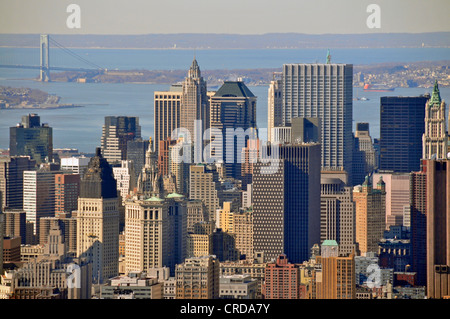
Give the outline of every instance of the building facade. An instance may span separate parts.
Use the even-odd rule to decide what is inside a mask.
[[[433,155],[437,159],[446,159],[448,152],[448,138],[446,128],[445,118],[446,106],[445,101],[441,99],[437,81],[436,80],[430,100],[428,100],[425,106],[425,131],[422,138],[423,146],[423,152],[422,159],[432,159]]]
[[[105,282],[108,279],[118,275],[119,268],[118,264],[119,260],[119,197],[117,191],[116,181],[113,175],[112,167],[102,155],[100,148],[96,148],[96,154],[90,161],[84,177],[81,181],[80,196],[78,200],[77,223],[77,256],[84,258],[92,264],[92,272],[93,282],[100,284]]]
[[[332,170],[336,169],[348,171],[350,175],[352,164],[352,116],[353,64],[336,64],[329,61],[325,64],[284,64],[282,70],[282,110],[282,126],[288,126],[294,118],[300,117],[311,118],[319,118],[321,125],[321,162],[322,170]]]
[[[425,105],[430,96],[407,97],[395,96],[380,97],[380,164],[379,169],[382,170],[404,173],[408,173],[420,170],[420,160],[422,156],[422,139],[425,129],[425,125],[424,121],[425,115]]]
[[[275,259],[281,254],[285,254],[294,263],[300,263],[308,259],[310,249],[315,243],[319,243],[320,237],[320,144],[313,143],[309,144],[279,145],[278,157],[272,159],[269,165],[260,161],[255,164],[253,174],[253,242],[254,254],[262,253],[264,262],[268,262]]]
[[[10,156],[28,156],[38,164],[46,162],[52,162],[53,156],[53,129],[46,123],[40,123],[40,117],[36,114],[30,114],[22,117],[22,122],[16,126],[10,128]]]

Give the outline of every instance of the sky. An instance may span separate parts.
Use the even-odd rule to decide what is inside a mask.
[[[289,33],[326,34],[397,33],[402,32],[413,33],[450,31],[450,0],[444,0],[162,0],[158,1],[154,0],[0,0],[0,33],[99,34],[219,33],[242,34]],[[366,12],[371,3],[379,7],[378,27],[369,27],[367,20],[375,11]],[[72,23],[69,28],[67,20],[73,18],[74,11],[66,12],[70,4],[78,5],[79,11],[78,20],[70,20],[79,22],[79,28]]]

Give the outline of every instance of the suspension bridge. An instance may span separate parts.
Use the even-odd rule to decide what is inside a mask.
[[[39,81],[47,82],[51,80],[50,71],[65,71],[88,72],[94,71],[103,73],[107,70],[93,62],[88,60],[75,52],[67,48],[46,34],[40,35],[40,61],[39,65],[8,64],[0,64],[0,68],[8,68],[31,69],[39,70]],[[54,66],[50,64],[50,43],[55,48],[59,49],[66,54],[70,56],[86,67],[74,67]]]

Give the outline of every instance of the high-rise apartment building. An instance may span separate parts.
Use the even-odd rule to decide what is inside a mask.
[[[237,179],[241,178],[242,151],[247,145],[247,139],[256,139],[256,97],[242,81],[225,81],[216,93],[211,97],[210,102],[211,153],[211,157],[217,162],[223,162],[225,167],[225,173],[227,177],[232,177]]]
[[[385,183],[386,199],[386,231],[391,226],[398,225],[396,226],[403,225],[404,212],[405,206],[409,207],[410,203],[410,173],[390,173],[381,172],[373,174],[373,179],[374,185],[381,177]]]
[[[54,170],[49,166],[45,167],[42,167],[37,170],[27,171],[23,171],[23,209],[26,213],[26,220],[34,224],[34,235],[36,235],[39,241],[39,229],[40,219],[43,217],[53,217],[55,214],[55,175],[62,172],[60,171]]]
[[[209,105],[207,93],[207,87],[206,83],[201,75],[201,72],[195,57],[189,70],[188,75],[182,83],[181,107],[180,110],[180,127],[188,130],[190,134],[190,141],[194,143],[200,142],[203,147],[203,134],[209,127],[210,123],[209,116]],[[201,121],[201,125],[196,129],[196,121]]]
[[[36,114],[30,114],[22,117],[22,122],[14,127],[10,127],[10,156],[28,156],[38,164],[45,162],[52,162],[53,156],[53,129],[46,123],[40,123],[40,117]]]
[[[78,198],[80,191],[80,182],[81,182],[79,174],[70,174],[63,173],[59,174],[55,174],[55,216],[67,214],[71,215],[72,211],[76,211],[78,207]]]
[[[450,160],[426,160],[426,201],[427,215],[426,219],[427,225],[427,298],[439,299],[450,296],[450,198]]]
[[[448,151],[448,138],[446,128],[445,118],[446,106],[445,102],[441,99],[437,81],[436,80],[430,100],[428,100],[425,106],[425,131],[422,138],[423,146],[423,152],[422,159],[433,159],[434,156],[437,159],[446,159]]]
[[[26,244],[27,235],[26,232],[27,231],[26,224],[26,212],[20,209],[15,209],[5,208],[3,213],[4,219],[4,235],[11,237],[21,237],[21,244]]]
[[[424,117],[425,119],[425,105],[430,96],[407,97],[397,96],[380,97],[380,161],[379,170],[408,173],[420,170],[420,160],[422,156],[422,136],[425,130]]]
[[[207,209],[208,215],[208,220],[215,220],[215,216],[216,210],[220,208],[221,202],[219,196],[220,184],[218,174],[216,169],[214,165],[197,164],[199,165],[190,165],[190,185],[189,198],[192,199],[202,200]]]
[[[31,160],[29,156],[2,156],[0,159],[0,190],[2,206],[14,209],[23,209],[23,172],[33,170],[37,161]]]
[[[154,91],[154,134],[153,136],[155,140],[155,151],[159,151],[159,144],[161,140],[166,140],[172,137],[172,134],[175,129],[180,128],[181,109],[182,87],[181,85],[172,85],[168,91]]]
[[[357,252],[355,227],[356,223],[355,216],[355,204],[353,200],[353,188],[345,185],[345,178],[339,178],[339,173],[336,171],[327,172],[321,171],[321,235],[320,242],[327,240],[335,240],[339,245],[339,255],[346,256]]]
[[[378,243],[383,237],[385,226],[385,206],[386,208],[385,199],[385,184],[381,178],[377,183],[376,188],[373,188],[367,176],[365,182],[361,185],[355,186],[353,190],[353,199],[356,204],[356,240],[359,246],[360,253],[363,255],[369,252],[378,252]]]
[[[176,266],[176,299],[219,299],[219,278],[220,268],[218,259],[214,256],[210,255],[209,256],[195,257],[186,259],[183,263]]]
[[[332,240],[327,240],[321,244],[321,255],[316,257],[316,264],[321,264],[321,274],[317,281],[317,299],[356,299],[356,285],[355,266],[354,253],[346,257],[340,257],[338,251],[339,251],[338,244]]]
[[[253,211],[250,209],[234,213],[233,215],[233,221],[234,229],[233,233],[235,236],[235,242],[236,248],[242,258],[253,260]]]
[[[102,131],[101,144],[102,156],[110,163],[119,162],[127,159],[127,144],[128,142],[141,137],[141,128],[139,124],[139,117],[119,116],[106,116]]]
[[[116,181],[113,175],[112,167],[102,155],[100,148],[96,148],[96,154],[90,161],[84,177],[81,181],[80,195],[78,200],[77,223],[77,255],[84,258],[92,264],[92,274],[94,283],[103,283],[108,279],[118,275],[119,267],[118,268],[119,252],[119,197],[117,191]]]
[[[263,290],[264,299],[300,299],[300,270],[298,264],[289,263],[287,256],[283,254],[277,257],[276,261],[267,264],[265,271],[265,280]]]
[[[314,143],[307,144],[293,144],[279,145],[278,156],[274,156],[270,164],[259,161],[255,164],[253,174],[253,242],[254,254],[262,253],[264,262],[276,259],[279,255],[284,254],[294,263],[301,263],[308,259],[311,246],[320,242],[320,144]],[[267,154],[267,150],[262,150],[263,154]]]
[[[321,162],[322,170],[344,170],[351,174],[352,160],[352,116],[353,64],[336,64],[329,61],[325,64],[284,64],[282,69],[282,126],[289,126],[295,117],[319,118],[321,125],[320,135],[321,139]]]

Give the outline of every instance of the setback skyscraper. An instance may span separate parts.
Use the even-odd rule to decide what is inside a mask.
[[[437,81],[436,80],[430,100],[426,103],[425,116],[425,131],[423,135],[423,152],[422,159],[431,159],[434,157],[437,159],[447,159],[447,149],[448,145],[445,119],[446,103],[441,99]]]
[[[218,161],[224,161],[226,176],[241,179],[242,150],[247,146],[247,141],[249,138],[256,138],[256,97],[242,81],[225,81],[224,83],[211,99],[211,113],[210,117],[211,137],[211,156]]]
[[[319,118],[321,125],[321,162],[322,170],[344,170],[349,173],[349,181],[351,185],[352,151],[352,87],[353,65],[349,64],[341,64],[328,63],[324,64],[283,64],[282,89],[282,126],[289,126],[295,117]]]
[[[93,263],[92,270],[93,281],[96,283],[103,283],[108,279],[118,275],[119,245],[119,199],[116,184],[111,166],[101,154],[100,148],[96,148],[96,154],[91,160],[84,176],[81,181],[80,196],[78,200],[77,223],[77,256],[85,258],[87,262]]]
[[[180,112],[180,127],[187,129],[190,133],[191,142],[199,141],[203,144],[203,134],[210,124],[209,117],[209,106],[206,83],[203,79],[196,59],[194,59],[186,77],[182,84],[181,107]],[[201,121],[201,125],[197,133],[195,123],[197,121]]]

